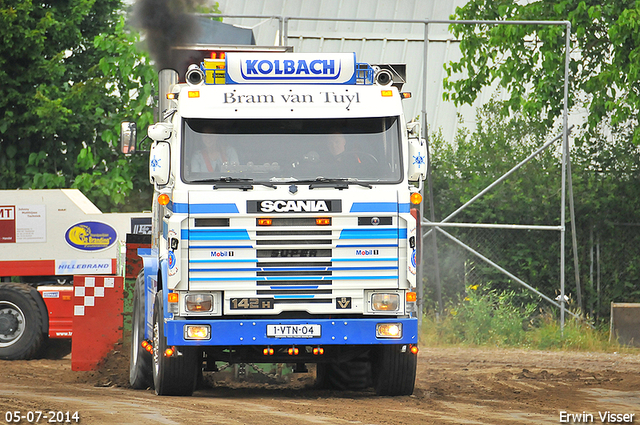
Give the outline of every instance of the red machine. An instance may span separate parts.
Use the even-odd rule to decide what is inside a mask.
[[[36,355],[49,338],[71,338],[73,334],[74,308],[74,296],[73,278],[80,275],[103,276],[124,276],[123,250],[125,235],[136,233],[148,233],[150,219],[149,214],[135,213],[102,214],[79,190],[14,190],[0,191],[0,278],[0,359],[27,359]]]

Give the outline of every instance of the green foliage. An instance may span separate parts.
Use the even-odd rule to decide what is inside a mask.
[[[474,285],[467,288],[466,296],[457,302],[450,304],[443,316],[437,317],[433,314],[426,315],[423,322],[421,340],[429,346],[461,344],[475,346],[518,347],[545,350],[553,349],[591,351],[626,351],[616,342],[609,342],[608,328],[599,329],[582,320],[577,320],[572,317],[566,320],[564,330],[561,329],[557,312],[538,308],[539,300],[532,300],[528,294],[511,291],[497,291],[481,285]]]
[[[0,78],[3,82],[3,94],[0,98],[0,189],[33,188],[80,188],[102,211],[121,210],[139,210],[149,205],[150,191],[144,177],[145,159],[141,157],[121,158],[116,151],[120,120],[127,118],[137,120],[142,127],[152,120],[151,103],[151,83],[156,76],[145,55],[136,49],[138,36],[126,28],[121,12],[121,0],[73,0],[61,2],[13,1],[4,1],[0,7]]]
[[[589,111],[586,137],[597,135],[602,123],[607,122],[615,130],[619,127],[634,127],[629,135],[636,145],[640,143],[640,133],[636,127],[640,101],[640,38],[639,24],[640,3],[626,0],[615,0],[604,2],[593,0],[572,0],[525,2],[513,0],[472,0],[458,9],[452,19],[523,20],[538,20],[570,21],[572,29],[570,71],[570,107],[581,106]],[[560,114],[563,103],[563,94],[565,51],[565,27],[548,25],[515,26],[511,25],[451,25],[451,31],[461,39],[462,60],[445,65],[448,76],[444,84],[448,90],[447,97],[459,103],[472,103],[482,88],[496,82],[510,92],[505,111],[520,111],[539,117],[549,126]]]
[[[500,292],[483,286],[475,285],[467,288],[467,294],[462,300],[449,306],[444,318],[438,321],[432,321],[428,324],[442,342],[451,344],[462,343],[473,345],[517,346],[524,342],[526,325],[536,308],[535,304],[531,302],[518,306],[517,296],[514,291],[506,291]]]
[[[637,266],[640,262],[640,227],[627,224],[640,223],[640,185],[636,184],[640,167],[638,148],[624,141],[630,133],[618,133],[572,148],[572,170],[579,258],[583,298],[582,311],[592,311],[595,317],[608,317],[609,302],[640,302],[640,274]],[[550,139],[543,124],[522,113],[513,113],[509,119],[502,116],[503,104],[492,101],[478,110],[476,128],[472,131],[462,128],[453,142],[445,141],[439,133],[431,135],[435,214],[438,219],[446,217]],[[561,167],[558,141],[452,219],[459,222],[535,225],[560,225]],[[560,286],[560,239],[557,232],[543,231],[460,229],[448,228],[449,232],[548,296],[555,298]],[[440,270],[444,300],[456,299],[470,284],[490,282],[497,289],[515,288],[517,284],[484,262],[439,238]],[[598,243],[602,282],[600,295],[596,293],[595,282],[590,281],[591,247]],[[566,258],[566,292],[576,294],[572,259],[571,234],[567,233],[565,250]],[[432,283],[427,262],[427,299],[434,300]]]
[[[536,326],[531,329],[527,336],[527,345],[533,348],[544,350],[555,349],[563,349],[589,351],[620,351],[622,348],[618,343],[609,341],[609,332],[608,328],[594,328],[590,323],[570,317],[566,320],[564,329],[561,329],[558,318],[552,315],[547,313],[538,318]]]

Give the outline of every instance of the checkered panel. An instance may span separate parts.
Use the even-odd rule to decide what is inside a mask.
[[[115,277],[104,277],[86,276],[84,279],[84,285],[76,285],[74,288],[74,316],[84,316],[87,308],[95,307],[96,303],[96,298],[104,298],[106,293],[115,288]]]

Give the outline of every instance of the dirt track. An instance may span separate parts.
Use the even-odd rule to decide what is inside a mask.
[[[47,416],[49,411],[78,412],[83,424],[331,424],[561,424],[561,412],[593,415],[593,423],[602,423],[597,412],[633,414],[633,423],[640,423],[640,355],[550,352],[451,348],[422,349],[420,353],[417,385],[414,395],[409,397],[377,397],[371,392],[339,392],[312,389],[313,374],[293,375],[294,380],[285,384],[228,383],[217,382],[187,398],[157,397],[151,390],[136,391],[126,387],[128,372],[126,355],[116,352],[100,372],[72,372],[69,357],[60,360],[0,361],[0,423],[4,423],[6,411],[42,411]]]

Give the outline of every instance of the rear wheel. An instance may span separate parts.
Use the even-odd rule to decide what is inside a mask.
[[[377,348],[373,363],[374,377],[374,387],[377,395],[395,396],[410,395],[414,392],[417,362],[417,355],[410,352],[408,345],[382,345]]]
[[[154,310],[153,331],[153,379],[156,394],[161,395],[190,396],[195,389],[197,381],[200,365],[199,354],[197,348],[193,347],[179,347],[179,354],[171,357],[166,357],[164,354],[167,347],[166,338],[164,335],[164,320],[162,291],[159,291],[156,297]]]
[[[30,286],[22,284],[0,283],[0,359],[6,360],[29,359],[37,353],[44,340],[44,322],[47,318],[43,317],[34,297],[34,291]]]
[[[141,344],[144,340],[145,322],[145,305],[144,298],[145,294],[144,287],[144,274],[142,271],[136,279],[133,296],[132,326],[130,356],[130,384],[133,389],[145,389],[153,385],[152,364],[152,355],[143,349]]]

